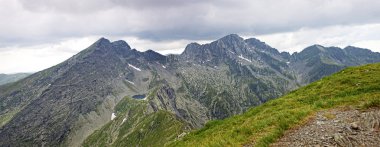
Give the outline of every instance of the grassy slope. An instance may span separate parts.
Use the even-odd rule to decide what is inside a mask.
[[[280,98],[268,102],[260,106],[251,109],[244,114],[235,116],[224,120],[214,121],[207,123],[205,127],[187,135],[180,141],[174,142],[169,146],[239,146],[252,143],[256,146],[267,146],[281,136],[285,130],[300,124],[305,121],[307,117],[322,109],[329,109],[344,106],[365,107],[376,106],[380,106],[380,63],[356,67],[351,67],[344,70],[331,76],[326,77],[309,85],[292,92]]]
[[[165,111],[159,111],[149,115],[145,118],[142,121],[134,130],[134,131],[129,134],[128,137],[120,138],[112,145],[114,146],[164,146],[168,142],[175,139],[182,131],[184,126],[182,122],[178,121],[173,114]]]
[[[125,146],[162,146],[169,141],[173,140],[184,130],[185,124],[177,119],[176,119],[174,115],[168,112],[164,111],[159,111],[148,114],[146,111],[147,105],[147,101],[137,100],[127,97],[122,100],[115,106],[116,118],[92,134],[84,141],[83,146]],[[123,124],[123,119],[127,117],[128,118]]]

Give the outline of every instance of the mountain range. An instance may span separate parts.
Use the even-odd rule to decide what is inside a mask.
[[[0,74],[0,85],[4,85],[5,84],[14,82],[26,77],[30,75],[32,73],[16,73],[14,74]]]
[[[250,109],[242,114],[221,120],[214,120],[209,122],[201,129],[193,131],[184,137],[168,145],[169,146],[231,146],[280,147],[327,146],[338,146],[342,147],[353,146],[377,146],[380,141],[380,84],[380,63],[376,63],[355,67],[349,67],[339,72],[293,91],[281,97],[268,102],[262,105]]]
[[[187,45],[183,53],[179,55],[162,55],[152,50],[141,52],[132,48],[124,41],[111,42],[103,37],[84,50],[63,62],[57,65],[29,76],[16,82],[0,86],[0,146],[134,146],[138,145],[147,146],[162,146],[184,135],[191,130],[203,127],[210,120],[222,119],[245,112],[249,108],[260,105],[307,84],[339,71],[347,67],[371,63],[380,62],[380,54],[369,50],[350,46],[343,49],[335,47],[324,47],[320,45],[313,45],[298,53],[281,52],[254,38],[244,39],[235,34],[231,34],[210,43],[204,44],[192,43]]]

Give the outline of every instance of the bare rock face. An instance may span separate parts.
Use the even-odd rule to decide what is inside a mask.
[[[306,125],[300,127],[293,130],[288,131],[284,136],[271,146],[339,146],[343,147],[350,146],[377,146],[380,141],[379,123],[380,119],[380,109],[370,109],[370,110],[363,112],[356,110],[332,110],[319,112],[314,119],[310,120]]]

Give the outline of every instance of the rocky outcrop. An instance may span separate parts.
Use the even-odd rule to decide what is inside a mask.
[[[282,136],[284,136],[271,146],[275,147],[286,146],[292,146],[296,147],[300,146],[339,146],[343,147],[352,146],[377,146],[380,141],[380,109],[373,109],[367,110],[363,112],[356,110],[340,110],[336,109],[334,110],[323,111],[316,114],[315,118],[311,119],[308,123],[304,125],[289,131]]]

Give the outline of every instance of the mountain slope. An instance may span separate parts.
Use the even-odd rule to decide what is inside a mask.
[[[149,51],[145,54],[132,49],[123,41],[110,42],[102,38],[88,48],[64,62],[58,65],[43,71],[37,73],[27,78],[7,86],[1,87],[1,114],[7,116],[8,120],[3,121],[0,135],[0,139],[5,141],[0,142],[1,145],[21,146],[33,144],[55,146],[62,144],[75,145],[81,143],[84,138],[92,132],[94,128],[98,128],[108,122],[113,108],[118,101],[128,93],[132,95],[138,92],[138,88],[130,89],[126,83],[125,78],[139,71],[136,69],[139,64],[152,62],[156,64],[156,61],[146,61],[146,54],[150,55]],[[149,68],[149,66],[145,66],[144,68]]]
[[[165,111],[159,111],[152,113],[147,113],[145,107],[146,109],[148,102],[141,100],[135,100],[135,99],[126,97],[118,103],[115,107],[116,115],[115,119],[108,123],[99,130],[96,131],[84,141],[83,146],[106,146],[110,144],[114,146],[161,146],[168,142],[173,140],[187,127],[185,123],[178,119],[172,114]]]
[[[179,69],[179,73],[183,80],[185,89],[187,89],[187,94],[191,97],[197,100],[204,106],[211,111],[210,116],[213,119],[219,119],[243,112],[249,107],[253,105],[258,105],[268,100],[279,96],[290,90],[296,88],[297,84],[293,79],[286,63],[283,59],[278,59],[262,52],[246,43],[244,39],[235,34],[231,34],[211,43],[202,45],[196,44],[191,44],[187,46],[185,50],[180,56],[180,64],[182,65]]]
[[[170,146],[215,146],[238,145],[243,145],[266,146],[274,141],[282,135],[284,131],[300,124],[310,116],[321,110],[346,106],[366,108],[371,107],[380,107],[380,63],[357,67],[350,67],[331,76],[326,77],[309,85],[294,91],[280,98],[268,102],[252,109],[243,114],[222,120],[212,121],[206,124],[205,127],[186,136],[181,140],[174,143]]]
[[[297,80],[301,85],[305,85],[311,82],[318,80],[327,75],[329,75],[345,68],[349,66],[354,66],[371,63],[380,62],[380,54],[372,52],[370,50],[358,48],[350,46],[342,49],[335,47],[324,47],[320,45],[314,45],[304,49],[304,50],[299,53],[295,53],[291,55],[290,63],[289,66],[295,71],[297,76]]]
[[[332,54],[318,54],[304,55],[303,52],[291,55],[285,52],[281,53],[263,42],[253,39],[244,39],[235,34],[231,34],[210,43],[201,45],[196,43],[189,44],[181,55],[175,55],[163,56],[151,50],[141,52],[131,48],[125,41],[111,42],[103,37],[86,49],[67,60],[55,66],[32,75],[14,83],[0,86],[0,141],[0,146],[61,146],[78,146],[82,144],[90,146],[99,145],[107,145],[111,146],[126,144],[125,140],[138,145],[155,140],[162,145],[184,132],[201,127],[210,120],[221,119],[245,112],[250,107],[259,105],[267,101],[278,97],[312,80],[317,79],[340,70],[340,68],[334,68],[316,75],[312,71],[325,69],[325,62],[318,62],[323,61],[347,60],[351,62],[338,62],[346,66],[380,61],[379,53],[374,53],[364,49],[350,48],[345,52],[352,52],[361,56],[353,57],[348,54],[339,58]],[[160,120],[173,126],[166,126],[158,122]],[[170,129],[169,134],[161,131],[165,129]],[[303,61],[311,61],[305,66]],[[313,70],[301,70],[306,67]],[[119,109],[120,104],[124,110]]]
[[[297,87],[294,73],[287,63],[290,59],[290,54],[281,53],[262,42],[256,41],[255,42],[250,39],[245,40],[236,35],[232,34],[210,43],[202,45],[195,43],[189,44],[180,56],[172,56],[168,58],[175,58],[169,61],[165,66],[170,69],[175,69],[178,84],[168,82],[175,90],[174,94],[179,98],[194,99],[199,105],[195,107],[191,106],[192,110],[189,110],[188,106],[184,106],[180,100],[170,104],[176,109],[168,110],[192,125],[198,127],[208,120],[219,119],[244,112],[248,108],[252,106],[258,105],[268,100],[279,96],[292,89]],[[112,131],[119,132],[109,128],[101,128],[102,133],[92,135],[88,140],[93,140],[100,136],[104,135],[108,132]],[[108,140],[120,140],[121,136],[117,137],[108,136]],[[99,145],[99,142],[95,143],[89,141],[85,145]],[[187,130],[183,130],[172,134],[177,134]],[[117,141],[110,144],[114,145],[118,145]],[[325,73],[321,76],[327,75],[332,73]],[[158,134],[158,132],[152,132],[152,134]],[[340,70],[336,68],[333,72]],[[374,59],[380,59],[374,56]],[[119,123],[113,122],[114,125]]]
[[[30,75],[30,73],[17,73],[15,74],[0,74],[0,85],[4,85],[5,84],[14,82],[26,77]]]

